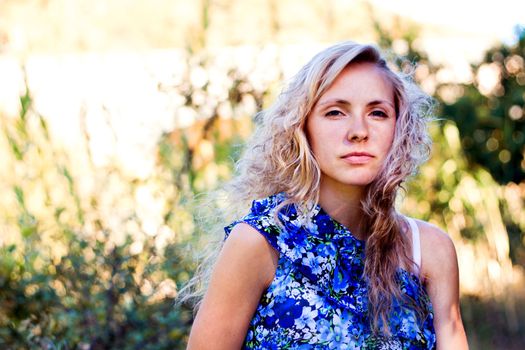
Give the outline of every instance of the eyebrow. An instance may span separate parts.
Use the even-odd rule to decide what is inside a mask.
[[[336,99],[329,99],[325,101],[323,101],[318,104],[319,106],[323,106],[331,104],[344,105],[349,106],[352,104],[348,101],[343,99],[334,98]],[[390,101],[384,100],[374,100],[367,103],[367,106],[374,106],[382,104],[386,104],[390,106],[395,109],[395,107]]]

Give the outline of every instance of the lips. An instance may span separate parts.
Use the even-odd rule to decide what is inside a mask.
[[[365,164],[372,160],[374,156],[368,153],[364,152],[353,152],[340,157],[346,162],[354,165]]]

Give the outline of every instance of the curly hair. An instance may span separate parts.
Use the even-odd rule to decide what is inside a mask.
[[[427,122],[431,116],[433,100],[419,89],[410,76],[390,69],[378,48],[349,41],[331,46],[317,54],[294,76],[272,106],[256,115],[257,127],[237,165],[236,174],[227,187],[231,204],[244,211],[252,200],[285,191],[288,199],[280,207],[293,203],[305,215],[318,202],[321,174],[319,165],[311,149],[305,130],[306,121],[318,100],[344,69],[350,65],[363,62],[375,64],[383,71],[393,87],[396,112],[396,125],[394,139],[384,164],[375,179],[367,186],[365,199],[361,203],[364,214],[364,226],[370,234],[366,243],[364,275],[368,282],[369,309],[372,329],[376,332],[382,330],[389,334],[388,318],[394,299],[403,297],[400,288],[396,281],[396,272],[399,267],[414,265],[407,253],[409,244],[402,231],[402,217],[395,210],[396,195],[408,177],[414,174],[420,164],[426,160],[430,151],[431,141],[427,131]],[[419,316],[426,312],[414,304]]]

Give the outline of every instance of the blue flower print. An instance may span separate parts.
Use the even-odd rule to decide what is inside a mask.
[[[303,310],[303,306],[305,303],[300,300],[289,299],[285,299],[283,303],[277,303],[275,306],[275,312],[278,316],[278,323],[280,327],[284,328],[288,328],[292,326],[297,318],[301,316]]]
[[[334,222],[328,215],[320,215],[317,221],[316,222],[318,230],[321,233],[330,233],[335,231],[335,227]]]
[[[417,276],[400,268],[395,278],[403,293],[401,300],[395,300],[389,321],[392,334],[388,338],[374,336],[371,331],[368,307],[367,284],[363,276],[365,242],[358,240],[343,226],[334,220],[317,205],[310,216],[299,215],[294,204],[285,205],[277,214],[280,223],[276,222],[275,210],[287,197],[283,192],[254,202],[249,214],[225,228],[227,237],[236,223],[243,222],[249,224],[265,237],[271,246],[277,250],[279,257],[274,279],[262,296],[249,326],[243,348],[248,349],[389,349],[411,350],[420,349],[435,349],[436,340],[434,331],[432,306],[425,290]],[[423,319],[419,319],[409,300],[413,300],[428,312]]]
[[[318,313],[318,311],[314,309],[313,311],[311,307],[304,307],[301,316],[295,320],[295,322],[294,326],[295,326],[301,329],[305,329],[306,328],[312,330],[316,328],[316,320]]]

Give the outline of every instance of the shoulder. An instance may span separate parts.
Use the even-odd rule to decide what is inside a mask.
[[[421,243],[426,245],[448,249],[453,248],[453,244],[452,240],[448,234],[440,228],[435,225],[425,221],[419,220],[415,220],[418,227],[420,231]]]
[[[214,266],[206,293],[193,324],[188,346],[188,349],[205,349],[210,347],[210,341],[213,342],[214,347],[223,349],[240,348],[245,337],[250,320],[252,318],[263,292],[270,284],[275,271],[274,256],[272,249],[259,234],[255,233],[253,228],[245,224],[239,223],[233,227],[229,236],[224,243]]]
[[[280,225],[277,223],[275,210],[278,209],[280,204],[286,200],[285,194],[279,193],[265,198],[254,200],[251,205],[251,207],[247,215],[225,227],[226,238],[232,233],[233,228],[237,226],[240,223],[244,223],[250,226],[253,229],[249,231],[257,231],[265,237],[271,245],[277,248],[277,238],[281,230]]]
[[[240,274],[254,276],[259,276],[258,281],[266,285],[272,280],[276,269],[279,256],[279,247],[278,243],[280,234],[280,227],[276,223],[274,214],[276,209],[285,199],[284,194],[276,194],[262,199],[254,200],[247,215],[225,227],[226,236],[221,254],[223,260],[237,267]]]
[[[416,222],[420,232],[420,238],[422,258],[422,272],[423,276],[433,278],[437,275],[445,273],[450,273],[454,274],[457,269],[457,257],[455,247],[453,241],[447,233],[438,227],[430,223],[416,219]]]
[[[434,225],[421,221],[416,221],[420,231],[422,254],[422,272],[427,292],[431,302],[434,313],[434,326],[436,333],[436,340],[439,348],[454,349],[467,349],[468,347],[464,330],[461,319],[461,315],[459,305],[459,274],[457,257],[455,248],[452,240],[447,233]]]
[[[258,230],[250,225],[246,223],[241,221],[241,222],[234,223],[229,234],[227,239],[225,241],[224,246],[228,246],[234,248],[239,251],[247,251],[252,254],[261,251],[265,250],[269,245],[269,244],[263,235],[259,234]]]
[[[278,255],[277,251],[273,248],[264,236],[258,233],[256,229],[249,225],[243,222],[234,225],[228,237],[224,243],[219,260],[226,261],[237,268],[238,275],[257,279],[256,284],[267,286],[272,279],[277,265]]]

